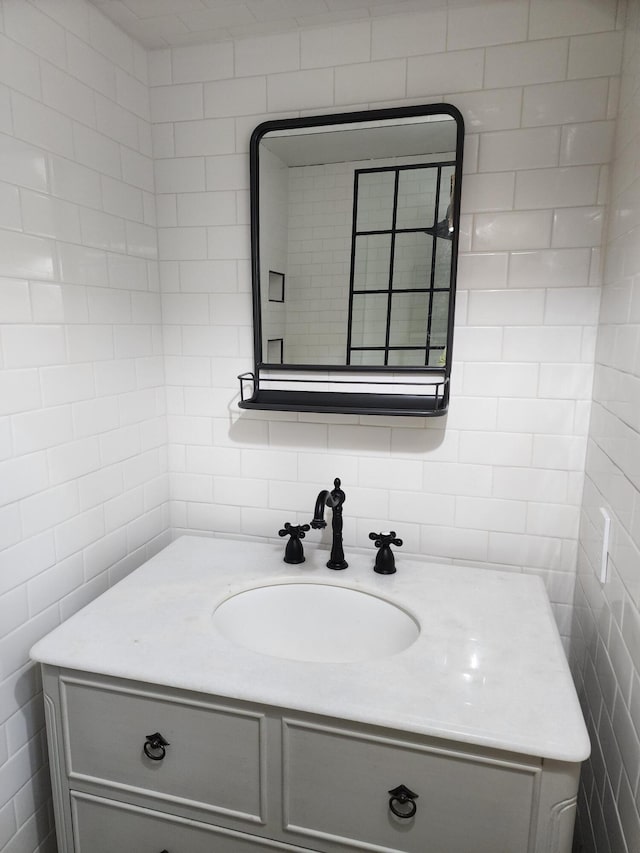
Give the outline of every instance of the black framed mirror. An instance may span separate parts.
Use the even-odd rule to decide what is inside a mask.
[[[241,375],[241,408],[371,414],[442,415],[448,408],[455,299],[464,127],[460,111],[448,104],[427,105],[264,122],[254,130],[250,146],[252,272],[253,281],[254,371]]]

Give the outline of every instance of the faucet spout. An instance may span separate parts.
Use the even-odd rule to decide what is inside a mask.
[[[318,495],[315,505],[313,518],[310,524],[313,529],[324,529],[326,526],[326,522],[324,519],[324,510],[330,496],[330,492],[327,490],[322,490]]]
[[[341,488],[341,482],[339,478],[335,478],[333,491],[323,490],[318,494],[314,510],[314,516],[310,524],[313,529],[322,529],[327,526],[324,517],[325,506],[331,507],[333,515],[332,520],[332,546],[330,558],[326,567],[336,570],[347,568],[348,564],[344,558],[342,539],[343,520],[342,515],[342,506],[347,498]]]

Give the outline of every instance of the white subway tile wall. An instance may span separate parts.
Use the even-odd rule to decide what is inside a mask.
[[[622,37],[614,1],[594,15],[588,2],[571,2],[573,17],[553,12],[553,4],[523,1],[375,19],[206,47],[152,50],[150,76],[160,230],[160,272],[165,301],[169,432],[172,479],[172,523],[175,529],[224,531],[271,538],[284,520],[307,521],[316,491],[340,475],[347,493],[346,546],[367,546],[364,528],[352,519],[381,519],[404,531],[409,549],[432,558],[539,572],[546,579],[564,637],[571,600],[600,291],[600,245],[614,121],[611,111],[622,54]],[[444,100],[461,107],[467,131],[458,305],[451,408],[446,421],[238,412],[235,372],[251,367],[250,304],[228,297],[247,293],[246,156],[251,129],[266,118]],[[201,471],[194,462],[211,442],[217,453]],[[219,470],[213,462],[225,448],[240,455]],[[541,36],[548,11],[559,27]],[[598,53],[593,69],[584,57]],[[309,456],[318,461],[310,477]],[[553,582],[566,572],[567,584]]]
[[[37,2],[6,0],[0,4],[0,345],[0,779],[0,848],[7,853],[54,850],[42,701],[36,668],[27,661],[32,643],[165,544],[169,539],[167,440],[159,281],[157,268],[150,115],[146,52],[83,0]]]
[[[579,800],[579,832],[585,853],[632,853],[640,848],[640,466],[640,262],[637,248],[640,239],[639,166],[638,159],[640,100],[637,75],[640,68],[640,1],[629,0],[624,38],[625,47],[616,145],[612,167],[611,192],[604,281],[596,355],[591,425],[588,435],[585,485],[580,524],[577,577],[572,630],[571,661],[592,743],[592,757],[584,766]],[[602,39],[596,56],[588,62],[581,51],[590,49],[592,35],[575,40],[569,66],[570,76],[589,67],[593,75],[608,65],[612,42]],[[606,585],[598,581],[602,544],[602,507],[613,519]]]

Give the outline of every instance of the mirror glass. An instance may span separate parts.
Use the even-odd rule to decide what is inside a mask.
[[[456,109],[438,104],[410,111],[405,109],[265,123],[255,130],[252,142],[252,223],[256,364],[260,365],[385,368],[442,369],[448,366],[454,293],[461,156],[461,126]]]

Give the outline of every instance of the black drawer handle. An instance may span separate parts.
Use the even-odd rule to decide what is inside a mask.
[[[389,802],[389,807],[393,814],[402,819],[410,819],[416,814],[417,806],[415,800],[419,797],[403,784],[387,792],[391,795]]]
[[[160,761],[166,756],[166,748],[169,744],[163,736],[158,732],[147,736],[143,748],[145,755],[150,759],[156,761]]]

